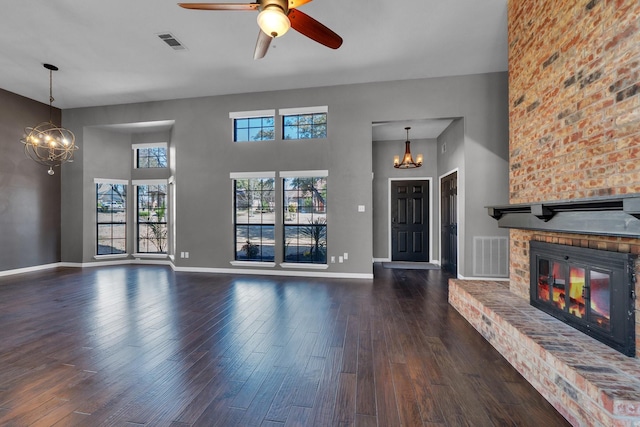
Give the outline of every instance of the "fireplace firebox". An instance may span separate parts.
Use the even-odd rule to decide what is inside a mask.
[[[536,307],[628,356],[635,356],[635,313],[634,308],[635,290],[635,255],[535,241],[530,241],[531,274],[530,297],[531,305]]]

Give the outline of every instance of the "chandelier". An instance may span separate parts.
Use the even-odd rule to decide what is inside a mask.
[[[43,64],[44,67],[49,70],[50,77],[49,81],[50,85],[49,110],[50,114],[49,121],[40,123],[33,127],[25,127],[25,134],[20,142],[24,144],[26,155],[35,161],[41,164],[49,167],[48,174],[54,175],[53,167],[58,167],[64,163],[73,161],[73,152],[79,148],[75,145],[75,137],[73,132],[61,126],[54,125],[52,119],[52,104],[54,100],[52,93],[52,72],[58,70],[58,67],[50,64]]]
[[[409,131],[412,127],[405,127],[407,134],[407,139],[405,143],[405,151],[404,156],[401,163],[400,160],[400,156],[394,156],[394,167],[402,169],[415,168],[422,166],[423,162],[423,158],[422,154],[418,154],[414,163],[410,149]]]

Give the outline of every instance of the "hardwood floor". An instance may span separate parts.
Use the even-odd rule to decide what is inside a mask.
[[[0,278],[0,426],[252,426],[275,427],[304,426],[565,426],[566,422],[447,302],[446,275],[438,270],[388,270],[376,265],[374,281],[356,280],[291,278],[179,273],[163,266],[120,266],[98,268],[64,269]]]

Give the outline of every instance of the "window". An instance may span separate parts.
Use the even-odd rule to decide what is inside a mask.
[[[233,118],[234,128],[233,138],[234,142],[258,141],[275,140],[275,110],[260,110],[262,111],[244,112],[230,113],[230,118]]]
[[[96,255],[108,255],[127,254],[126,237],[126,203],[127,189],[128,181],[95,179],[96,191],[96,208],[97,238]]]
[[[326,246],[327,240],[326,202],[327,198],[327,171],[311,171],[307,172],[284,172],[280,174],[283,178],[283,204],[284,240],[284,263],[303,263],[326,264],[327,260]]]
[[[167,253],[167,238],[168,234],[167,225],[167,185],[165,180],[160,180],[146,183],[141,182],[136,184],[137,200],[136,218],[137,228],[137,253],[143,253],[162,254]]]
[[[234,181],[234,198],[235,260],[242,261],[275,262],[275,172],[256,174],[261,176],[231,174]]]
[[[168,166],[167,157],[167,143],[153,143],[151,144],[133,144],[132,146],[135,156],[134,162],[135,168],[165,168]]]
[[[300,139],[306,139],[327,138],[327,107],[308,107],[310,108],[282,109],[279,111],[283,118],[283,139],[287,140]]]

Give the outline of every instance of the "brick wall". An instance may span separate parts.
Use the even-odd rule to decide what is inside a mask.
[[[510,114],[510,203],[516,203],[587,198],[640,192],[640,2],[636,0],[589,0],[575,1],[553,0],[509,0],[509,80]],[[626,252],[640,253],[640,239],[613,238],[511,230],[511,291],[524,298],[529,296],[529,265],[528,242],[532,239]]]

